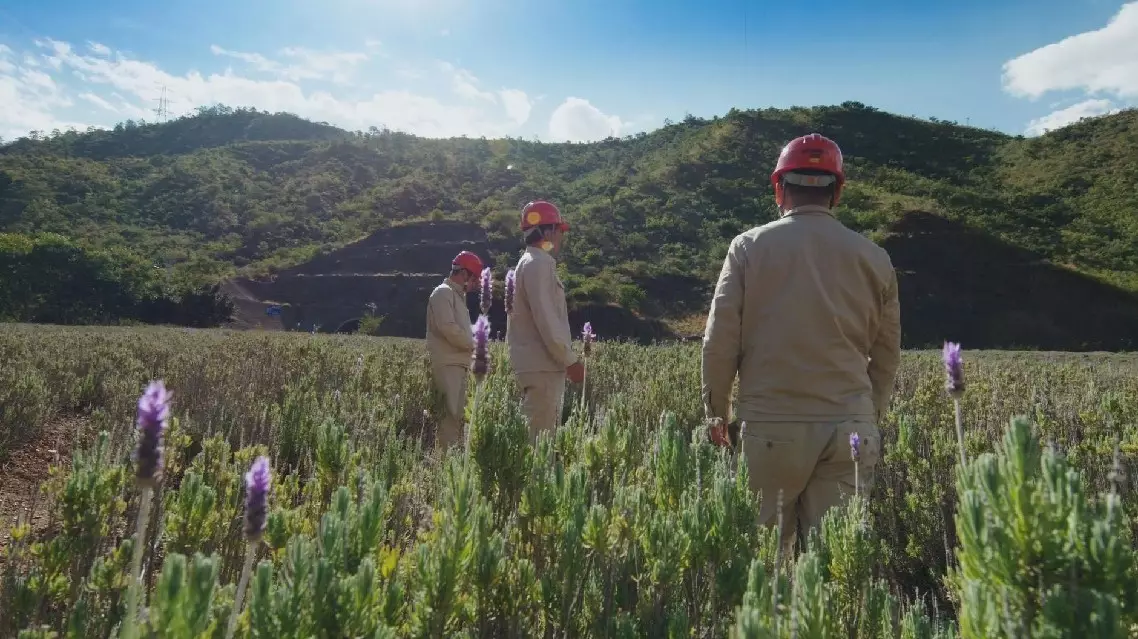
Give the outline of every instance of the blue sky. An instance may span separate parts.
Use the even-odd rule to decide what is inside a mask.
[[[1109,0],[898,1],[775,3],[754,0],[525,2],[521,0],[249,0],[174,2],[47,0],[0,0],[0,137],[11,138],[37,128],[107,126],[128,118],[151,118],[163,85],[168,88],[175,115],[215,102],[287,111],[353,129],[380,125],[426,135],[536,136],[545,140],[586,140],[656,128],[667,118],[719,115],[732,108],[825,104],[854,100],[900,114],[939,118],[1029,135],[1076,119],[1134,105],[1138,98],[1138,4]]]

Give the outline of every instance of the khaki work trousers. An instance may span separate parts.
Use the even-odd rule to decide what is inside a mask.
[[[844,503],[855,490],[855,466],[852,460],[849,442],[851,433],[858,432],[860,440],[860,453],[856,474],[861,496],[867,495],[872,488],[877,464],[881,454],[881,436],[876,424],[869,420],[849,420],[823,423],[799,422],[747,422],[743,431],[742,452],[746,458],[750,487],[761,494],[759,524],[772,527],[778,524],[778,491],[782,490],[782,537],[784,557],[790,557],[796,540],[803,549],[810,529],[820,526],[823,517],[830,508]]]
[[[435,445],[439,450],[443,450],[457,443],[463,443],[463,430],[465,407],[468,386],[467,382],[468,368],[461,365],[431,365],[432,373],[436,387],[444,397],[444,410],[437,427]]]
[[[526,417],[531,443],[536,443],[538,436],[544,431],[554,433],[560,422],[567,375],[563,370],[553,372],[537,372],[517,373],[516,378],[522,393],[522,410]]]

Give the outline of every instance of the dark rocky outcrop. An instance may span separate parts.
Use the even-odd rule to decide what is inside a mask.
[[[380,331],[384,335],[421,338],[425,332],[425,313],[429,292],[447,275],[451,258],[464,249],[486,257],[489,249],[485,231],[476,224],[446,221],[399,226],[381,230],[364,239],[279,273],[267,280],[237,279],[226,283],[225,290],[233,297],[238,308],[234,320],[234,327],[327,332],[347,332],[356,328],[374,304],[374,313],[384,317]],[[281,313],[276,317],[266,315],[266,308],[280,305]]]
[[[1132,350],[1138,346],[1138,296],[1049,262],[1035,254],[941,216],[913,210],[890,228],[891,234],[883,243],[898,271],[904,344],[906,348],[937,347],[945,340],[958,341],[969,349],[1000,348],[1079,351],[1100,350]]]
[[[375,314],[384,317],[379,331],[381,335],[422,338],[425,333],[425,313],[429,293],[447,274],[451,257],[466,249],[488,260],[491,253],[508,253],[508,247],[491,246],[483,229],[478,225],[459,222],[436,222],[387,228],[364,239],[281,272],[266,280],[235,279],[225,283],[224,289],[237,306],[232,327],[329,332],[355,332],[373,304]],[[674,337],[661,321],[643,319],[620,307],[599,305],[573,308],[569,319],[574,336],[578,337],[585,321],[592,322],[595,332],[607,339],[628,339],[645,343]],[[496,298],[489,314],[494,339],[503,339],[507,321],[501,298]],[[477,292],[467,296],[472,319],[480,312]],[[492,264],[499,279],[510,264]],[[267,315],[266,308],[280,306],[280,315]]]

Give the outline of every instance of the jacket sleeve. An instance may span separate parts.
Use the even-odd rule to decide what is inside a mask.
[[[474,347],[473,334],[459,325],[455,318],[449,297],[454,292],[443,289],[436,289],[429,298],[429,310],[434,324],[443,336],[455,349],[473,351]]]
[[[883,418],[888,407],[900,362],[901,340],[901,333],[898,288],[896,272],[890,263],[890,274],[883,295],[882,313],[878,333],[869,353],[868,374],[871,382],[874,406],[879,421]]]
[[[521,285],[525,286],[527,299],[529,300],[534,323],[548,352],[554,361],[566,368],[577,362],[577,357],[572,347],[571,336],[562,329],[565,318],[560,318],[554,296],[560,294],[563,289],[557,284],[556,275],[552,259],[542,263],[531,262],[528,268],[522,271]]]
[[[745,256],[738,237],[730,245],[719,276],[707,321],[702,348],[702,395],[706,416],[727,419],[731,391],[738,368],[740,359],[742,314],[745,288]]]

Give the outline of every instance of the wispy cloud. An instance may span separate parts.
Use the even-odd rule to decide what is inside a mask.
[[[1088,99],[1068,107],[1054,111],[1045,116],[1032,120],[1026,128],[1025,133],[1029,135],[1040,135],[1049,131],[1055,130],[1084,119],[1114,113],[1120,110],[1108,99]]]
[[[362,52],[342,52],[336,51],[320,52],[298,47],[285,47],[277,53],[284,61],[269,58],[261,54],[228,50],[217,45],[211,45],[211,52],[216,55],[234,58],[244,62],[255,71],[292,81],[309,80],[323,80],[343,84],[348,83],[352,78],[357,67],[369,59],[369,54]]]
[[[444,61],[426,65],[404,60],[387,61],[385,66],[398,77],[413,78],[426,94],[402,88],[367,89],[364,65],[373,64],[382,46],[374,40],[355,50],[320,51],[301,47],[283,47],[271,53],[228,49],[218,44],[203,48],[217,57],[236,62],[224,71],[172,73],[155,63],[92,40],[79,47],[59,39],[37,39],[34,49],[19,51],[0,43],[0,136],[9,139],[34,131],[111,125],[123,119],[149,119],[161,87],[176,98],[175,115],[210,105],[250,106],[273,112],[284,111],[358,131],[375,125],[431,137],[520,135],[533,131],[531,121],[536,100],[519,87],[487,88],[473,72]],[[625,126],[619,117],[603,113],[586,100],[573,97],[554,110],[548,124],[549,136],[559,140],[591,140],[619,134]]]

